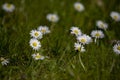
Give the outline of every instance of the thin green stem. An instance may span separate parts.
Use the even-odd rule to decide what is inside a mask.
[[[113,68],[115,65],[115,59],[114,59],[111,66],[110,70],[110,74],[112,72]]]
[[[81,65],[85,72],[87,71],[81,59],[80,52],[79,55],[79,61]]]
[[[116,60],[118,59],[118,55],[115,55],[114,59],[113,60],[112,64],[110,68],[110,73],[111,73],[115,65]]]
[[[52,23],[50,27],[50,30],[53,31],[55,23]]]
[[[3,26],[5,22],[5,16],[3,16],[2,23]]]
[[[105,32],[109,40],[111,40],[111,36],[109,36],[109,34],[107,30],[105,30]]]

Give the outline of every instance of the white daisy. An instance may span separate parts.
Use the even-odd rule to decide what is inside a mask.
[[[31,37],[39,39],[41,39],[43,35],[41,32],[36,30],[32,30],[30,33]]]
[[[37,39],[33,38],[30,40],[30,46],[35,50],[36,50],[40,49],[41,45],[39,41]]]
[[[5,58],[1,57],[1,63],[2,65],[6,65],[10,62],[9,61],[8,59],[3,59]]]
[[[96,26],[99,28],[106,30],[108,28],[108,24],[100,20],[99,19],[96,23]]]
[[[94,30],[91,32],[91,36],[95,38],[104,38],[104,35],[102,31],[100,30]]]
[[[34,53],[36,54],[32,54],[32,57],[36,60],[44,60],[42,59],[46,58],[38,53]]]
[[[41,33],[42,31],[42,34],[46,34],[51,32],[50,31],[48,27],[46,26],[39,26],[38,29]]]
[[[4,3],[2,7],[3,9],[4,10],[7,12],[13,12],[15,8],[16,7],[12,4],[6,3],[5,4]]]
[[[57,14],[49,14],[45,17],[49,20],[47,21],[54,22],[58,22],[59,18]]]
[[[111,18],[116,21],[120,21],[120,13],[116,12],[115,13],[114,11],[110,13]]]
[[[71,29],[71,34],[75,34],[76,36],[80,36],[82,34],[81,30],[77,27],[73,27],[75,26],[71,27],[70,31]]]
[[[120,44],[115,44],[113,47],[113,51],[117,54],[120,54]]]
[[[74,44],[75,50],[82,52],[85,52],[85,50],[83,46],[79,43],[76,43]]]
[[[78,36],[77,39],[81,44],[85,45],[86,44],[90,44],[88,43],[92,42],[92,38],[89,36],[85,34],[84,35]]]
[[[74,4],[75,11],[76,10],[80,12],[84,11],[85,9],[83,4],[79,2],[77,2],[75,3]]]

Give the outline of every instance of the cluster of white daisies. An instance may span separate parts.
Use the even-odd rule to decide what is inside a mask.
[[[105,35],[104,34],[102,30],[105,30],[105,32],[108,27],[108,24],[105,22],[101,20],[99,20],[96,22],[96,26],[101,30],[93,30],[91,33],[91,37],[90,38],[88,35],[84,34],[82,34],[80,29],[77,27],[73,27],[69,30],[71,30],[71,34],[75,34],[77,38],[77,43],[74,44],[75,50],[77,50],[81,52],[84,52],[85,50],[83,45],[90,43],[92,40],[91,38],[92,36],[94,38],[94,42],[96,43],[98,39],[103,38],[104,38]],[[83,4],[79,2],[75,2],[77,3],[74,3],[74,7],[76,11],[81,12],[85,10],[85,8]],[[110,13],[110,16],[113,20],[117,22],[120,21],[120,13],[113,11]],[[118,43],[113,46],[113,50],[116,54],[120,54],[120,44]]]
[[[104,33],[102,32],[102,30],[94,30],[91,32],[91,37],[89,35],[84,34],[81,31],[78,27],[74,27],[74,26],[73,27],[72,26],[70,30],[71,30],[71,34],[74,34],[76,36],[76,39],[77,39],[77,43],[74,44],[75,50],[80,51],[80,52],[84,52],[85,51],[85,48],[84,47],[85,44],[88,44],[93,41],[91,37],[96,38],[94,39],[95,43],[95,44],[97,39],[104,38]],[[102,29],[104,27],[104,28],[107,28],[108,26],[107,24],[101,21],[97,21],[97,25],[98,27],[101,27],[101,24],[102,24]],[[102,23],[100,24],[100,23]]]
[[[100,20],[99,19],[96,23],[96,26],[101,29],[103,29],[101,30],[94,30],[91,32],[91,37],[90,36],[82,33],[80,29],[78,27],[74,27],[74,26],[69,30],[71,30],[71,34],[77,35],[76,36],[77,41],[74,45],[76,51],[77,50],[81,52],[82,52],[86,51],[84,47],[84,45],[89,44],[91,41],[92,43],[92,38],[90,38],[93,37],[94,38],[94,42],[96,43],[98,39],[103,38],[105,37],[103,36],[105,36],[103,32],[102,30],[107,30],[106,29],[108,28],[108,24]],[[50,33],[50,31],[48,27],[46,26],[38,26],[40,27],[36,30],[32,30],[30,33],[30,34],[32,38],[31,40],[30,38],[30,45],[33,49],[34,51],[35,49],[35,53],[31,56],[36,60],[43,60],[45,57],[36,52],[37,51],[41,48],[41,44],[39,40],[42,39],[44,34]],[[12,4],[10,3],[6,3],[2,5],[2,9],[7,12],[13,12],[15,10],[15,6]],[[56,14],[48,14],[46,17],[48,21],[55,23],[59,21],[59,16]],[[83,4],[79,2],[75,2],[74,5],[75,10],[79,12],[81,12],[85,10],[85,8]],[[113,20],[117,22],[120,21],[120,13],[113,11],[110,14],[110,16]],[[120,54],[120,44],[118,43],[114,45],[113,50],[116,54]],[[0,60],[2,65],[7,65],[9,62],[9,60],[2,57],[1,58]]]
[[[71,27],[70,31],[71,29],[71,34],[75,35],[76,37],[77,42],[74,44],[75,50],[79,51],[80,52],[85,52],[86,50],[84,46],[84,45],[88,44],[92,42],[92,38],[90,38],[92,37],[96,39],[94,40],[96,44],[96,40],[102,38],[104,38],[104,34],[102,30],[93,30],[91,33],[91,37],[89,35],[83,34],[79,28],[74,26],[72,27]],[[113,50],[116,54],[120,54],[120,44],[118,43],[114,45]],[[109,26],[105,23],[103,21],[102,24],[104,23],[104,25],[102,26],[107,27]],[[99,21],[97,21],[97,25],[98,25]],[[100,27],[101,25],[97,26]],[[100,21],[100,22],[101,22],[101,21]],[[103,28],[103,27],[102,27],[102,28]]]
[[[74,44],[75,50],[76,50],[80,52],[85,52],[86,51],[84,47],[84,45],[88,44],[92,42],[92,38],[88,35],[82,33],[80,29],[77,27],[73,26],[74,27],[71,27],[70,31],[71,29],[71,34],[75,35],[77,40],[78,41]]]
[[[30,34],[32,38],[31,37],[29,44],[30,42],[30,46],[34,49],[32,50],[35,50],[35,52],[36,53],[32,54],[32,57],[36,60],[43,60],[45,57],[40,54],[38,53],[40,52],[36,52],[40,50],[41,46],[40,39],[44,38],[43,37],[43,35],[50,33],[50,31],[48,27],[46,26],[39,26],[38,29],[32,30],[30,33]]]

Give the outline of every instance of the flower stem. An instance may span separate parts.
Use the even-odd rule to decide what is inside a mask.
[[[96,37],[94,41],[96,44],[96,39],[97,41]]]
[[[113,68],[115,65],[115,59],[114,59],[111,66],[110,70],[110,74],[112,72]]]
[[[79,55],[79,61],[81,65],[85,72],[87,71],[81,59],[80,52]]]
[[[105,32],[109,40],[112,38],[110,37],[108,31],[106,29]]]
[[[52,23],[50,27],[50,30],[53,31],[55,23]]]

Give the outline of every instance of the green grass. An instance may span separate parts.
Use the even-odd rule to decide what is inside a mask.
[[[0,57],[8,58],[11,62],[6,66],[2,66],[0,63],[0,80],[120,80],[120,56],[115,54],[112,49],[113,45],[112,46],[111,40],[119,40],[120,38],[119,33],[120,35],[120,22],[114,22],[110,17],[110,13],[111,11],[115,11],[120,12],[120,5],[119,0],[102,0],[104,4],[104,5],[100,7],[100,6],[97,5],[97,0],[80,0],[85,6],[85,11],[80,13],[74,10],[73,4],[78,0],[0,0],[0,6],[6,2],[8,2],[13,3],[16,7],[15,11],[12,13],[7,13],[0,8]],[[90,34],[92,30],[97,29],[95,25],[96,20],[102,20],[108,23],[109,27],[105,38],[101,40],[99,45],[92,43],[86,46],[86,52],[80,54],[83,62],[87,70],[85,72],[80,63],[78,53],[74,50],[75,36],[72,36],[69,31],[72,25],[73,26],[77,26],[81,29],[83,33]],[[56,13],[59,15],[60,19],[54,26],[54,27],[53,31],[45,36],[44,37],[41,41],[42,46],[38,53],[40,53],[46,56],[47,56],[51,57],[42,61],[35,61],[31,56],[34,52],[30,46],[29,45],[30,36],[29,34],[32,29],[36,29],[39,25],[43,25],[52,26],[51,22],[50,22],[46,20],[46,15],[49,13]],[[25,1],[23,4],[20,2]],[[112,68],[113,63],[115,64]]]

